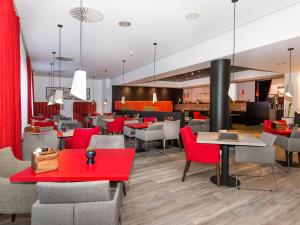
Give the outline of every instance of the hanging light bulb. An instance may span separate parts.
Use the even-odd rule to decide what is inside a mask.
[[[290,58],[289,59],[289,81],[285,89],[285,96],[292,98],[293,97],[292,90],[291,76],[292,74],[292,52],[294,49],[295,48],[290,48],[288,49]]]
[[[104,105],[108,104],[107,103],[106,90],[106,82],[107,74],[107,70],[106,69],[104,70],[105,74],[105,94]]]
[[[242,89],[241,96],[245,96],[244,83],[243,84],[243,88]]]
[[[124,85],[124,72],[125,62],[127,61],[123,60],[122,59],[123,67],[123,87]],[[125,104],[125,98],[124,94],[121,98],[121,103],[124,104]]]
[[[233,54],[232,59],[233,57],[232,74],[232,82],[230,84],[228,94],[232,101],[236,101],[237,99],[238,94],[237,85],[238,84],[234,83],[235,64],[235,46],[236,28],[236,2],[238,2],[238,0],[232,0],[232,2],[234,5],[234,20],[233,37]]]
[[[84,14],[85,10],[82,6],[82,0],[80,2],[80,6],[82,14],[80,16],[80,58],[80,69],[75,71],[72,83],[71,91],[70,93],[74,96],[80,99],[85,100],[86,100],[86,71],[83,71],[82,68],[82,22],[84,19],[83,12]]]
[[[63,104],[64,102],[64,94],[62,89],[61,88],[61,59],[60,61],[61,55],[61,30],[63,26],[64,25],[59,24],[57,25],[59,29],[59,66],[58,70],[59,76],[59,87],[60,88],[56,89],[54,98],[55,102],[55,103],[59,104]]]
[[[153,78],[154,90],[152,98],[152,102],[155,103],[157,102],[157,95],[155,91],[155,81],[156,65],[156,51],[157,43],[153,43],[154,47],[154,69]]]

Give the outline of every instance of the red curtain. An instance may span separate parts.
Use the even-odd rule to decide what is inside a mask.
[[[89,113],[92,114],[96,112],[96,104],[94,104],[91,102],[73,102],[73,119],[75,119],[79,121],[80,122],[84,122],[84,116]]]
[[[33,79],[32,74],[33,76],[31,65],[31,61],[29,56],[28,55],[26,59],[27,67],[27,74],[28,90],[28,124],[32,123],[31,122],[32,116],[32,104],[33,100],[32,91],[32,81]]]
[[[47,117],[49,117],[55,115],[60,115],[60,106],[59,104],[51,105],[49,106],[47,102],[34,102],[34,115],[37,116],[41,114]]]
[[[0,148],[4,147],[11,146],[15,156],[20,159],[22,158],[21,145],[21,108],[20,85],[20,34],[19,19],[16,15],[14,8],[13,1],[11,0],[7,0],[3,1],[0,1],[0,70]]]

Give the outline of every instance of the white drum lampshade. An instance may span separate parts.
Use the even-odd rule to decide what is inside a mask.
[[[290,83],[288,84],[287,84],[285,92],[285,96],[292,98],[292,87]]]
[[[107,98],[105,98],[104,103],[105,106],[107,103]]]
[[[82,100],[86,100],[86,71],[78,70],[76,71],[75,71],[72,83],[71,92],[72,95]]]
[[[122,96],[121,101],[122,104],[125,104],[125,96]]]
[[[232,82],[233,83],[230,83],[228,94],[228,96],[233,100],[231,101],[236,101],[237,99],[237,93],[238,95],[237,88],[237,84]]]
[[[153,100],[152,98],[153,103],[157,102],[157,95],[155,91],[153,94]]]
[[[54,103],[54,95],[52,95],[49,97],[48,104],[49,105],[54,105],[55,101]]]
[[[61,89],[57,89],[55,93],[55,95],[54,99],[55,103],[59,104],[63,104],[64,102],[64,97],[63,90]]]

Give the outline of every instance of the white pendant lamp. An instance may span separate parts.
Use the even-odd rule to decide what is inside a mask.
[[[59,104],[63,104],[64,102],[64,94],[62,89],[61,88],[61,60],[59,60],[58,74],[59,74],[59,86],[57,90],[56,88],[54,99],[55,103]],[[59,59],[61,58],[61,30],[63,26],[64,25],[59,24],[57,25],[59,29]]]
[[[106,90],[106,83],[107,73],[107,69],[104,70],[105,74],[105,94],[104,105],[108,104],[107,103]]]
[[[291,78],[292,72],[292,52],[294,49],[295,48],[290,48],[288,49],[289,53],[289,81],[287,85],[286,84],[285,92],[285,96],[292,98],[293,97],[292,88]]]
[[[72,95],[82,100],[85,100],[86,102],[86,71],[83,71],[82,68],[82,22],[84,19],[83,14],[81,14],[80,17],[80,59],[80,69],[75,71],[72,83],[71,92]],[[84,9],[82,6],[82,0],[80,2],[80,8],[82,9],[82,13],[84,13],[85,10]]]
[[[232,80],[229,87],[228,95],[231,99],[232,101],[236,101],[238,96],[237,84],[235,82],[234,84],[235,62],[235,47],[236,29],[236,2],[238,2],[238,0],[232,0],[232,2],[234,5],[234,20],[233,37],[233,46],[232,67]]]
[[[123,67],[123,87],[125,82],[124,81],[124,74],[125,62],[127,61],[123,60],[122,59]],[[121,104],[125,104],[125,97],[124,94],[121,98]]]
[[[156,53],[157,43],[153,43],[154,47],[154,69],[153,78],[154,90],[152,98],[152,101],[153,103],[157,102],[157,95],[155,91],[155,81],[156,65]]]
[[[51,84],[52,76],[51,78],[52,74],[51,75],[52,71],[52,63],[50,63],[51,67],[51,73],[48,73],[49,77],[49,85],[51,89]],[[49,105],[53,105],[53,102],[51,100],[52,95],[50,96],[49,96],[47,104],[49,107]]]

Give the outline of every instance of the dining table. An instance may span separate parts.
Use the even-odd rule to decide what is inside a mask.
[[[229,149],[230,147],[241,146],[245,146],[262,147],[266,146],[266,143],[250,134],[246,133],[239,133],[238,136],[239,136],[238,140],[220,140],[219,137],[218,132],[198,132],[196,142],[202,144],[219,144],[222,152],[221,161],[221,184],[222,186],[231,187],[235,187],[236,185],[236,180],[233,176],[229,176]],[[217,179],[216,175],[210,178],[211,182],[217,185]],[[237,181],[237,186],[241,185],[239,180],[237,180]]]
[[[69,129],[65,131],[59,130],[57,130],[57,136],[59,139],[59,149],[64,149],[65,147],[65,140],[66,138],[70,138],[73,137],[74,131],[74,129]]]

